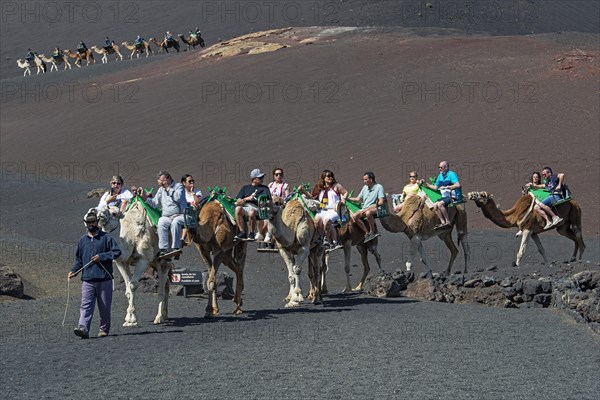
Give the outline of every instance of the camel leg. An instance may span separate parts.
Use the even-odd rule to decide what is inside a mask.
[[[422,239],[420,235],[415,235],[411,240],[411,245],[412,243],[411,250],[411,260],[415,261],[414,260],[417,250],[426,269],[428,278],[432,276],[432,271],[427,260],[425,251],[422,243]],[[407,261],[407,270],[410,271],[409,264]]]
[[[137,319],[135,313],[135,291],[142,274],[146,270],[148,263],[146,259],[142,258],[136,262],[133,276],[130,275],[129,265],[123,263],[118,261],[116,263],[119,270],[124,280],[126,291],[125,295],[129,302],[126,314],[125,321],[123,325],[125,327],[130,327],[137,326]]]
[[[247,247],[246,243],[242,244],[238,244],[234,247],[233,252],[233,257],[228,265],[233,271],[236,275],[236,289],[234,299],[236,306],[233,312],[236,316],[242,314],[242,295],[244,287],[244,282],[243,273]]]
[[[205,259],[209,260],[209,275],[207,280],[208,296],[208,303],[205,311],[205,318],[209,318],[214,316],[218,316],[219,312],[216,295],[216,275],[223,258],[222,252],[220,250],[214,253],[211,262],[210,253],[208,249],[201,247],[202,254]]]
[[[458,254],[458,250],[453,241],[452,238],[451,230],[447,230],[447,232],[446,232],[441,235],[440,234],[440,239],[443,241],[450,251],[451,254],[448,266],[446,272],[446,273],[450,275],[451,269]]]
[[[560,235],[564,236],[573,241],[575,245],[573,254],[567,262],[571,262],[576,261],[577,254],[580,249],[580,260],[582,254],[585,247],[582,240],[580,231],[578,236],[567,224],[563,224],[557,227],[557,231]]]
[[[353,291],[362,291],[363,286],[370,271],[370,266],[368,261],[368,257],[367,248],[368,244],[361,243],[357,245],[357,249],[361,257],[361,261],[363,265],[363,274],[360,281],[358,285]]]
[[[169,267],[167,262],[161,260],[157,269],[159,282],[158,287],[159,302],[157,315],[154,320],[154,324],[159,324],[164,322],[168,317],[168,298],[169,294],[166,288],[168,286],[168,275]]]
[[[304,299],[302,295],[299,276],[301,269],[298,265],[295,264],[293,256],[286,249],[280,248],[280,254],[284,260],[288,269],[288,278],[290,285],[290,290],[288,296],[285,300],[289,302],[285,306],[286,308],[291,307],[297,307]]]
[[[324,253],[324,255],[322,258],[322,263],[320,272],[321,274],[320,290],[321,294],[327,294],[328,290],[326,282],[326,275],[328,270],[329,258],[329,253]]]
[[[308,257],[309,279],[310,277],[311,287],[310,297],[313,304],[317,304],[321,303],[322,299],[319,282],[320,266],[321,268],[320,261],[322,258],[321,249],[317,245],[310,253]]]
[[[544,265],[545,264],[549,263],[548,262],[545,252],[545,250],[539,238],[539,235],[536,233],[532,233],[531,237],[536,245],[539,252],[542,256]]]
[[[529,238],[532,234],[531,230],[525,229],[522,234],[521,242],[519,250],[517,254],[515,263],[512,265],[517,266],[519,266],[522,258],[525,253],[526,248]],[[540,244],[541,246],[541,241]],[[539,246],[538,249],[539,251]]]
[[[351,257],[351,248],[352,244],[351,241],[347,241],[343,244],[344,260],[344,270],[346,274],[346,286],[344,290],[343,289],[343,293],[351,293],[352,289],[350,279],[350,271],[351,265],[350,267]]]

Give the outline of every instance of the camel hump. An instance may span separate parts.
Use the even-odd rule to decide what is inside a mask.
[[[302,204],[299,200],[295,199],[290,201],[286,204],[282,214],[282,219],[287,223],[299,223],[301,219],[304,215],[304,208]]]

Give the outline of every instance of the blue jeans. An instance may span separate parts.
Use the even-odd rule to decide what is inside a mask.
[[[544,200],[541,203],[547,206],[551,206],[562,199],[562,197],[556,194],[552,194]]]

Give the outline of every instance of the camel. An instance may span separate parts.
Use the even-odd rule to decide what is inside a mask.
[[[528,239],[532,238],[542,256],[544,263],[548,263],[543,246],[539,238],[538,234],[544,231],[545,222],[543,218],[533,211],[533,197],[527,194],[522,195],[510,209],[505,211],[498,208],[491,193],[485,192],[470,192],[467,197],[474,201],[477,206],[481,208],[483,215],[497,225],[504,228],[518,227],[522,232],[520,247],[513,265],[519,266],[527,245]],[[575,200],[570,201],[553,206],[556,214],[564,219],[556,227],[557,232],[573,241],[575,245],[573,254],[569,262],[576,260],[577,252],[580,260],[585,249],[582,235],[581,218],[581,208]]]
[[[202,207],[198,216],[198,226],[194,230],[192,239],[206,264],[209,270],[207,285],[209,291],[205,317],[209,318],[219,314],[216,295],[216,275],[221,262],[229,267],[236,275],[236,287],[234,299],[236,306],[233,313],[237,315],[242,314],[242,294],[244,286],[243,273],[247,250],[247,243],[234,241],[236,228],[224,214],[222,206],[216,201],[210,201]]]
[[[179,34],[178,36],[182,42],[188,46],[188,50],[195,49],[196,46],[199,46],[203,48],[205,47],[205,42],[201,35],[195,36],[191,34],[186,38],[183,34]]]
[[[179,54],[179,47],[180,49],[179,43],[177,38],[173,38],[173,42],[169,42],[168,43],[166,39],[164,39],[160,42],[159,42],[154,38],[150,38],[149,41],[155,44],[159,49],[159,54],[161,54],[164,52],[168,53],[168,48],[174,48]]]
[[[37,55],[43,62],[52,64],[51,65],[50,73],[54,70],[58,71],[58,65],[62,63],[65,63],[64,70],[69,69],[71,69],[71,65],[67,58],[64,54],[59,54],[59,58],[51,57],[47,58],[44,54],[41,54]]]
[[[303,206],[300,200],[294,199],[283,205],[281,198],[274,196],[267,227],[268,231],[276,240],[279,252],[287,266],[290,289],[285,301],[289,301],[284,307],[297,307],[304,300],[300,285],[301,266],[308,257],[308,272],[311,283],[311,288],[309,296],[313,304],[319,304],[322,300],[319,281],[319,273],[324,252],[321,238],[312,219]]]
[[[132,59],[134,55],[138,54],[137,55],[137,58],[139,58],[140,53],[146,52],[146,57],[147,57],[152,54],[153,54],[153,51],[150,47],[149,43],[145,41],[142,41],[141,45],[131,44],[130,44],[126,41],[122,43],[122,46],[132,52],[129,58]]]
[[[422,241],[438,235],[448,248],[451,254],[446,273],[449,274],[458,254],[458,250],[452,239],[452,228],[456,226],[458,237],[458,243],[462,245],[465,256],[465,263],[463,272],[467,273],[467,263],[470,256],[470,249],[467,240],[467,214],[463,203],[447,208],[451,225],[444,229],[435,230],[434,226],[440,222],[434,211],[427,206],[424,199],[419,196],[412,196],[405,201],[401,211],[395,215],[391,213],[379,219],[383,227],[390,232],[404,232],[410,240],[411,244],[409,259],[406,263],[407,270],[411,270],[412,265],[417,250],[419,253],[422,261],[426,267],[429,277],[433,273],[426,259]]]
[[[79,67],[81,67],[84,58],[87,62],[86,66],[90,66],[90,63],[95,63],[96,62],[94,58],[92,50],[88,49],[83,54],[78,52],[72,53],[69,49],[65,49],[64,51],[63,49],[63,54],[71,58],[75,59],[75,60],[74,64]]]
[[[36,65],[34,61],[28,61],[30,60],[22,61],[24,60],[18,58],[17,63],[20,68],[24,69],[24,73],[23,76],[30,75],[31,75],[31,68]],[[39,75],[40,70],[38,66],[38,72],[37,72]]]
[[[351,220],[338,230],[338,242],[343,245],[344,259],[344,268],[346,275],[346,286],[343,292],[348,293],[355,291],[361,292],[367,277],[370,270],[370,266],[368,260],[368,252],[371,252],[375,257],[380,270],[382,269],[381,264],[381,256],[377,251],[378,237],[366,243],[363,242],[364,238],[364,232],[360,229],[356,223]],[[350,279],[350,270],[351,250],[355,245],[360,255],[363,266],[363,274],[359,283],[356,288],[352,289]],[[327,294],[326,277],[326,273],[328,269],[330,253],[326,253],[324,258],[323,271],[321,278],[321,290],[323,294]]]
[[[138,200],[132,204],[127,212],[123,214],[118,207],[112,206],[98,210],[100,228],[109,233],[114,231],[120,225],[120,232],[117,240],[122,253],[115,262],[125,282],[126,296],[129,302],[123,326],[128,327],[138,326],[135,311],[135,291],[142,274],[149,265],[158,273],[159,287],[159,299],[158,312],[153,322],[157,324],[163,323],[168,317],[168,300],[170,283],[168,278],[172,267],[171,263],[164,260],[158,261],[156,257],[159,252],[158,243],[158,236],[155,230],[148,221],[147,212]],[[131,276],[130,267],[134,265],[134,272]]]
[[[113,41],[112,46],[112,47],[108,49],[102,46],[97,46],[95,45],[90,48],[96,53],[100,55],[102,55],[102,63],[104,64],[108,62],[108,57],[106,57],[110,54],[115,54],[116,58],[116,61],[122,61],[123,57],[121,53],[120,54],[119,46],[117,46]]]

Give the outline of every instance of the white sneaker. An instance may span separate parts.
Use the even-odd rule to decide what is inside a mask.
[[[272,241],[272,237],[271,237],[270,233],[267,232],[264,238],[265,243],[266,242],[270,242]]]
[[[550,229],[553,225],[552,221],[548,221],[545,226],[544,229],[545,230]]]
[[[552,224],[552,226],[556,226],[557,225],[564,220],[561,217],[557,216],[553,219]]]
[[[256,241],[263,241],[264,238],[262,234],[258,233],[255,237]]]
[[[516,233],[516,237],[518,237],[522,236],[522,231],[520,230]]]

